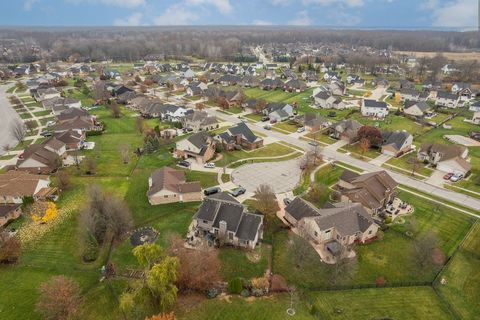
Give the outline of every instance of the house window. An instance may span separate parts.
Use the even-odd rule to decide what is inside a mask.
[[[325,233],[326,234],[330,233],[331,230],[326,230]]]
[[[168,195],[164,195],[164,198],[168,198]]]
[[[208,224],[208,221],[206,220],[202,220],[202,221],[204,224]]]
[[[372,230],[370,230],[368,234],[370,234],[368,235],[372,234]]]

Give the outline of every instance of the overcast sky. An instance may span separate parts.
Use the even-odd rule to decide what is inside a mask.
[[[14,0],[1,0],[0,5],[0,25],[7,26],[141,26],[166,25],[300,25],[367,28],[371,27],[390,28],[447,28],[476,29],[478,22],[478,0]]]

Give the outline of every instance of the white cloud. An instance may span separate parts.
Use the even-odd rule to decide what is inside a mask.
[[[305,26],[312,25],[313,23],[312,19],[309,17],[308,12],[304,10],[305,11],[300,11],[295,19],[289,21],[288,24],[290,25],[301,26]]]
[[[185,6],[181,5],[174,5],[167,8],[163,14],[154,18],[153,21],[155,25],[190,25],[194,23],[200,17],[196,13],[186,10],[185,11]]]
[[[23,3],[23,10],[27,11],[31,11],[34,5],[40,1],[38,0],[25,0]]]
[[[285,6],[291,4],[291,0],[270,0],[271,4],[275,6]]]
[[[437,27],[450,27],[471,28],[475,28],[478,23],[478,15],[477,17],[478,9],[478,0],[455,0],[442,5],[431,8],[432,12],[433,21],[432,26]]]
[[[217,8],[219,12],[223,14],[227,14],[232,12],[233,8],[229,0],[186,0],[186,4],[195,5],[211,5]]]
[[[335,5],[335,4],[348,6],[349,7],[361,7],[365,4],[365,0],[303,0],[304,5],[312,4],[325,5]]]
[[[251,23],[254,25],[260,26],[264,26],[273,25],[273,23],[269,21],[257,19],[258,20],[255,20]]]
[[[146,4],[146,0],[64,0],[67,2],[77,4],[83,3],[85,2],[89,3],[98,4],[98,3],[112,6],[124,7],[129,8],[138,7]]]
[[[138,12],[137,13],[133,13],[133,14],[125,18],[121,18],[117,19],[114,20],[114,25],[117,26],[139,26],[141,25],[141,21],[143,17],[143,14]]]

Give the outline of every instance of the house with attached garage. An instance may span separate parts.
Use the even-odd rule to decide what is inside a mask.
[[[188,110],[184,108],[179,106],[168,104],[164,104],[159,107],[159,111],[160,119],[164,121],[176,122],[180,122],[185,116]]]
[[[86,137],[86,136],[85,132],[80,132],[72,130],[67,130],[67,131],[56,133],[54,135],[55,139],[56,139],[64,143],[67,151],[73,150],[77,150],[81,149],[84,145]]]
[[[56,89],[52,87],[52,88],[41,89],[37,89],[37,90],[34,95],[34,97],[38,102],[42,102],[44,100],[55,98],[59,98],[61,97],[61,93]]]
[[[297,123],[298,123],[304,126],[305,130],[311,132],[316,132],[325,128],[328,128],[331,124],[328,120],[318,113],[314,112],[307,112],[302,116],[298,116],[296,119]]]
[[[314,70],[304,70],[306,71],[302,72],[302,79],[308,82],[313,82],[318,81],[318,76],[316,71]]]
[[[258,87],[260,83],[260,82],[257,77],[256,77],[252,75],[247,75],[243,77],[241,81],[241,85],[245,87]]]
[[[340,81],[341,79],[341,75],[340,77],[337,73],[328,71],[329,72],[325,72],[323,78],[326,81]]]
[[[480,101],[475,101],[471,103],[470,102],[469,109],[470,111],[479,112],[480,112]]]
[[[362,174],[360,174],[347,170],[345,170],[334,188],[340,192],[342,202],[347,202],[360,203],[367,211],[371,215],[377,215],[383,212],[387,205],[393,202],[396,196],[396,191],[398,184],[386,171],[382,171]]]
[[[446,173],[463,174],[465,177],[471,170],[471,164],[466,160],[468,156],[468,148],[458,145],[435,144],[429,143],[423,143],[418,151],[417,158],[422,161],[436,167],[436,169]]]
[[[403,109],[405,114],[419,118],[421,118],[425,116],[427,116],[433,113],[433,109],[432,108],[427,102],[423,101],[405,101],[404,109]]]
[[[470,83],[458,82],[452,85],[451,89],[451,93],[458,95],[461,101],[467,101],[475,97],[475,94]]]
[[[299,93],[305,91],[307,87],[305,83],[303,81],[296,79],[292,79],[288,81],[287,81],[284,86],[285,91],[290,92],[295,92]]]
[[[214,116],[210,116],[206,111],[188,110],[185,114],[185,116],[181,119],[182,127],[191,130],[194,132],[212,130],[219,127],[218,119]]]
[[[341,203],[329,204],[323,208],[317,208],[313,205],[300,197],[296,197],[285,209],[285,220],[292,225],[297,227],[301,234],[316,245],[323,246],[325,250],[334,256],[338,256],[343,251],[342,247],[347,248],[358,243],[362,244],[370,242],[376,237],[379,227],[373,220],[371,216],[360,203]]]
[[[195,77],[195,72],[193,71],[188,67],[182,67],[180,70],[180,75],[182,78],[191,79]]]
[[[237,84],[241,82],[241,78],[235,75],[229,74],[225,74],[216,80],[215,82],[220,84],[223,86],[232,86]]]
[[[282,80],[278,78],[274,79],[268,79],[268,78],[261,81],[259,87],[264,90],[274,90],[278,88],[283,88],[284,86],[284,84]]]
[[[346,105],[345,104],[340,97],[337,97],[332,95],[328,92],[324,91],[320,91],[317,95],[314,96],[315,106],[320,107],[318,108],[333,109],[345,109]]]
[[[405,131],[395,131],[393,132],[387,131],[382,132],[382,145],[381,150],[382,154],[398,157],[412,149],[413,137],[412,135]]]
[[[185,171],[177,170],[167,167],[163,167],[154,171],[149,178],[148,183],[149,188],[147,192],[147,196],[150,204],[154,205],[178,202],[185,202],[200,201],[203,199],[203,195],[201,185],[199,181],[191,182],[186,182]]]
[[[293,106],[289,104],[283,103],[268,103],[263,111],[264,115],[268,116],[271,121],[277,121],[277,122],[286,120],[294,115],[293,110]]]
[[[32,198],[36,200],[40,199],[43,194],[55,193],[56,189],[50,187],[49,175],[42,175],[32,174],[25,171],[8,171],[5,173],[0,175],[0,204],[22,204],[25,197],[26,198]]]
[[[62,166],[62,161],[67,155],[66,144],[54,137],[52,137],[40,144],[29,145],[19,157],[16,164],[16,168],[19,170],[26,171],[35,174],[49,174],[54,172]]]
[[[388,114],[389,112],[388,107],[386,103],[382,101],[378,101],[369,99],[364,99],[362,104],[361,111],[361,112],[364,117],[372,117],[381,119],[385,118]]]
[[[460,99],[458,95],[451,93],[450,93],[443,91],[438,91],[436,97],[435,104],[438,106],[450,108],[455,108],[460,107],[463,105],[460,103]]]
[[[206,132],[198,132],[184,139],[177,142],[176,145],[175,156],[178,158],[188,159],[190,158],[195,159],[197,163],[202,164],[206,163],[210,160],[215,156],[216,147],[216,143],[213,137]]]
[[[48,110],[52,110],[53,114],[56,115],[60,114],[63,111],[70,108],[81,108],[82,104],[80,100],[74,98],[68,97],[54,97],[56,98],[52,98],[41,101],[44,108],[44,109]]]
[[[234,198],[226,193],[218,193],[205,199],[193,218],[193,220],[189,228],[190,232],[187,235],[187,240],[192,241],[196,238],[206,239],[216,244],[226,244],[241,248],[254,249],[263,237],[263,215],[248,213],[246,207],[240,203]]]
[[[380,87],[385,88],[389,87],[389,81],[384,78],[380,77],[376,77],[372,82],[372,85],[376,87]]]
[[[22,205],[20,204],[0,204],[0,227],[4,226],[5,225],[9,222],[14,220],[18,218],[22,215]]]
[[[332,138],[347,141],[350,143],[352,143],[358,140],[358,133],[359,129],[364,125],[355,120],[349,119],[343,119],[331,125],[328,130],[328,133]]]
[[[403,102],[408,100],[409,101],[416,101],[414,102],[422,101],[426,101],[427,98],[429,94],[425,92],[422,93],[414,89],[401,89],[399,93],[400,95],[400,100]]]
[[[339,81],[332,81],[328,86],[330,92],[334,95],[341,96],[346,94],[346,91],[347,89],[344,83]]]
[[[249,150],[253,150],[259,148],[263,146],[263,139],[254,134],[250,129],[245,123],[241,122],[235,126],[228,129],[224,132],[217,135],[216,140],[222,145],[223,149],[231,151],[231,150],[235,150],[235,146],[240,146],[244,149]]]

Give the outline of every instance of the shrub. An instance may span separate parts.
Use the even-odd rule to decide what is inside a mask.
[[[382,276],[378,277],[376,279],[376,285],[382,286],[386,284],[386,279]]]
[[[243,289],[240,294],[241,294],[242,297],[249,297],[250,295],[250,294],[249,290],[245,289]]]
[[[235,278],[231,280],[230,280],[228,284],[228,292],[234,294],[240,294],[242,291],[243,287],[242,280],[239,278]]]

